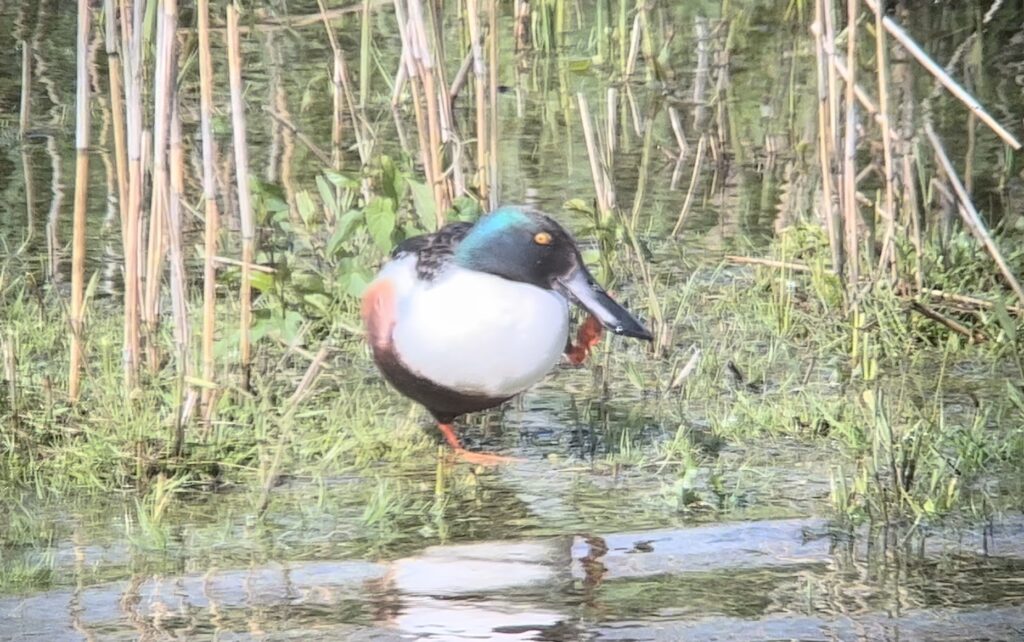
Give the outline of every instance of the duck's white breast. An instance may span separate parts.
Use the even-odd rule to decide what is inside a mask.
[[[558,361],[565,348],[568,332],[568,303],[563,296],[553,291],[483,273],[451,266],[431,282],[409,281],[406,273],[414,268],[414,260],[402,259],[385,268],[392,278],[403,282],[398,294],[398,305],[392,340],[400,360],[414,372],[438,384],[458,391],[496,397],[513,396],[540,380]]]

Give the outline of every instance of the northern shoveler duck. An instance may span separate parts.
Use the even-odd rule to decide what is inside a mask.
[[[581,363],[601,338],[603,326],[621,335],[650,340],[651,333],[599,286],[585,266],[575,241],[561,225],[543,214],[525,207],[507,206],[485,215],[475,223],[455,222],[433,233],[410,238],[398,245],[362,298],[362,316],[375,362],[385,377],[399,392],[424,406],[437,420],[439,429],[459,458],[472,463],[493,464],[512,460],[501,456],[464,451],[451,423],[460,415],[494,407],[519,394],[544,377],[565,353],[570,362]],[[576,346],[569,339],[569,300],[574,300],[591,314],[579,329]]]

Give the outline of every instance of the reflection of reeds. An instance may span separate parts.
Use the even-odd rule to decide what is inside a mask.
[[[85,240],[88,193],[88,182],[90,127],[89,49],[91,13],[88,0],[79,0],[78,5],[76,100],[76,170],[73,221],[70,318],[71,344],[68,396],[73,401],[79,398],[83,352],[84,302]]]

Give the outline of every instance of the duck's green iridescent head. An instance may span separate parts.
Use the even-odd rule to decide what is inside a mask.
[[[490,273],[512,280],[551,289],[559,277],[568,273],[582,263],[574,241],[564,229],[552,219],[537,212],[514,206],[505,206],[481,218],[459,245],[454,258],[456,263],[464,268]]]
[[[454,256],[454,262],[463,268],[491,274],[507,279],[557,291],[569,295],[592,313],[608,328],[619,334],[651,340],[650,332],[627,311],[612,299],[595,281],[586,268],[575,242],[569,233],[553,219],[534,210],[517,206],[504,206],[482,217],[459,244]]]

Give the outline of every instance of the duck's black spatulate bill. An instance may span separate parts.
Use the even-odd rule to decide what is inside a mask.
[[[628,311],[609,296],[584,267],[580,266],[565,277],[558,279],[558,283],[567,290],[578,303],[592,314],[608,329],[616,334],[651,341],[653,338],[649,330]]]

